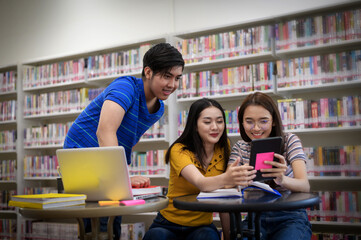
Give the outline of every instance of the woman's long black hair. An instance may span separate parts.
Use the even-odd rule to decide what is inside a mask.
[[[187,120],[185,128],[183,132],[179,138],[170,146],[166,154],[165,159],[166,163],[169,163],[170,159],[170,153],[172,148],[176,143],[180,143],[185,146],[182,150],[188,150],[194,153],[200,163],[204,166],[203,161],[206,154],[202,140],[198,133],[197,128],[197,121],[199,117],[201,112],[205,109],[213,106],[219,109],[222,113],[223,118],[225,126],[224,130],[221,137],[216,145],[223,149],[223,156],[225,160],[225,170],[228,163],[229,158],[230,154],[230,149],[228,141],[226,125],[226,120],[224,111],[221,105],[217,101],[210,99],[206,98],[202,98],[194,102],[191,106],[189,111]]]

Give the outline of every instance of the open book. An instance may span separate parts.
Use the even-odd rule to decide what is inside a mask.
[[[278,191],[272,188],[267,184],[261,182],[255,181],[247,187],[243,188],[242,189],[241,191],[243,194],[244,190],[251,188],[254,188],[259,189],[264,191],[278,196],[282,196]]]
[[[197,199],[217,198],[241,198],[243,194],[240,192],[235,188],[230,188],[228,189],[218,189],[213,191],[205,192],[200,192],[198,196],[197,195]]]
[[[254,181],[250,186],[243,188],[239,192],[236,188],[224,189],[218,189],[213,191],[205,192],[200,192],[197,197],[197,199],[218,198],[240,198],[242,197],[245,190],[250,188],[254,188],[262,190],[268,193],[270,193],[278,196],[282,196],[277,190],[273,189],[267,184],[260,182]]]

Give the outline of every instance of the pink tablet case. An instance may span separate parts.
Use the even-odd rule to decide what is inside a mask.
[[[274,153],[275,152],[266,152],[264,153],[259,153],[256,155],[256,159],[255,170],[264,169],[272,168],[272,165],[265,164],[264,161],[273,161]]]

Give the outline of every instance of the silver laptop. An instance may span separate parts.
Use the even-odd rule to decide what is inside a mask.
[[[63,183],[65,193],[70,193],[87,194],[87,201],[112,200],[128,200],[133,199],[127,163],[124,148],[120,146],[116,147],[77,148],[71,149],[58,149],[56,152],[59,164],[59,168]]]

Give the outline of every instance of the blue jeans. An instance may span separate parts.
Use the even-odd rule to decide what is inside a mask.
[[[121,235],[121,225],[122,217],[120,216],[116,216],[113,223],[113,228],[114,240],[119,240]],[[100,228],[100,232],[107,232],[107,229],[108,217],[101,217],[103,218],[99,218]],[[84,218],[83,220],[84,224],[85,232],[91,232],[91,223],[90,218]]]
[[[312,235],[311,225],[308,219],[306,211],[303,209],[297,209],[299,210],[279,211],[265,212],[261,213],[260,220],[261,240],[288,240],[290,239],[295,240],[310,240]],[[243,226],[247,227],[247,220],[245,220]]]
[[[149,229],[146,233],[143,239],[144,240],[193,240],[205,239],[210,240],[219,240],[220,238],[219,234],[214,224],[207,225],[203,225],[198,227],[191,227],[179,225],[171,222],[167,220],[159,213],[158,213],[152,224]]]

